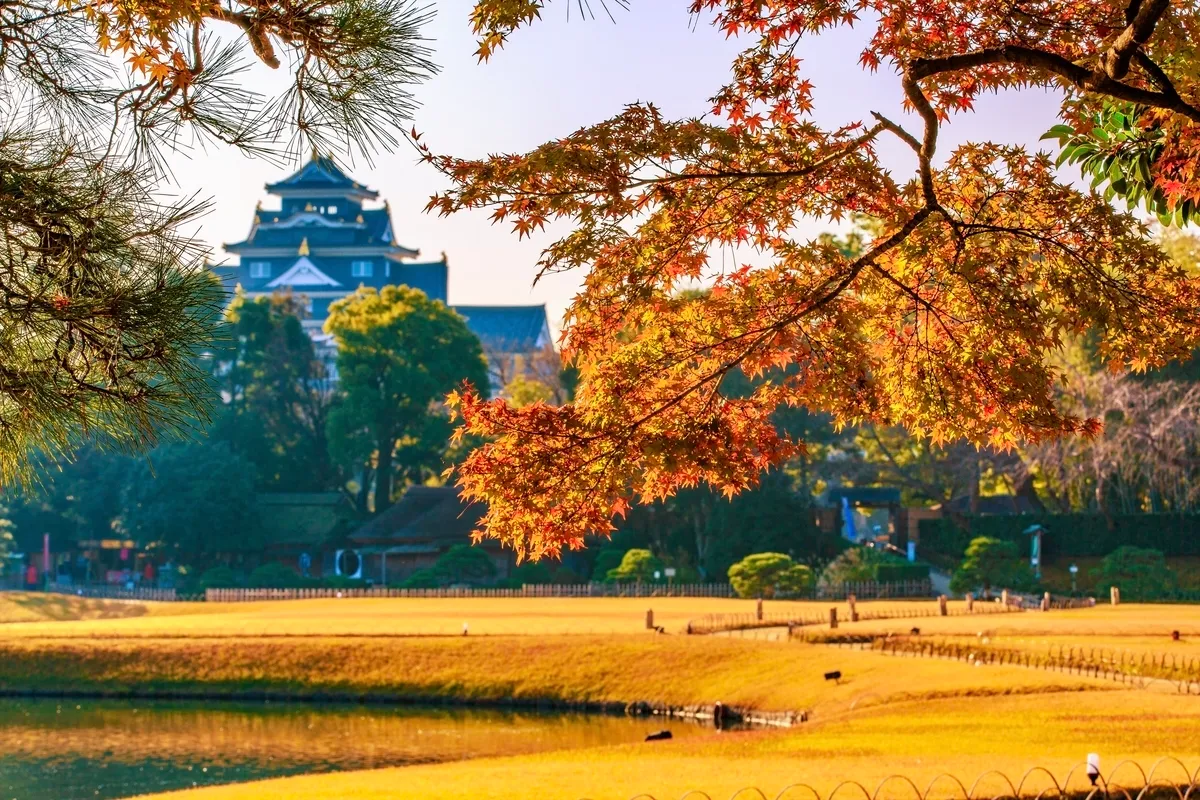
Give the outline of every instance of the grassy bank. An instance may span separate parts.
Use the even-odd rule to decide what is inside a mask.
[[[904,660],[882,654],[804,644],[648,635],[639,637],[478,637],[347,640],[312,638],[265,640],[246,638],[218,640],[12,640],[0,642],[0,691],[14,692],[170,695],[317,697],[574,704],[648,702],[676,706],[721,702],[759,710],[827,712],[859,704],[936,697],[1113,689],[1112,685],[1098,680],[1013,667],[991,667],[986,674],[966,669],[952,670],[935,660]],[[824,680],[824,673],[838,669],[845,675],[840,685]]]

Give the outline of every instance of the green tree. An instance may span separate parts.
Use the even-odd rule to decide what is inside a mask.
[[[620,564],[615,568],[608,571],[606,575],[607,580],[617,582],[650,582],[655,580],[655,572],[663,570],[663,562],[652,554],[649,549],[630,549],[623,556]]]
[[[1022,590],[1033,588],[1035,581],[1031,568],[1021,557],[1016,543],[989,537],[977,537],[971,541],[965,552],[964,559],[951,578],[951,590],[957,593],[970,592],[982,587],[985,597],[990,599],[992,587]]]
[[[299,298],[286,294],[251,299],[239,292],[226,311],[222,346],[214,355],[215,372],[223,394],[228,400],[210,435],[215,439],[227,441],[231,448],[254,463],[259,487],[266,490],[323,491],[335,488],[339,483],[326,438],[326,424],[332,397],[331,384],[323,363],[316,357],[312,340],[301,325],[306,312]]]
[[[167,445],[157,449],[130,470],[123,493],[123,510],[120,523],[124,532],[139,542],[164,548],[180,563],[201,567],[212,563],[222,554],[252,551],[262,547],[262,537],[255,502],[255,479],[253,465],[235,454],[223,443],[209,444]]]
[[[1107,555],[1103,560],[1100,567],[1092,572],[1097,581],[1097,592],[1106,593],[1114,586],[1119,588],[1124,599],[1148,601],[1157,599],[1170,592],[1176,587],[1176,577],[1167,564],[1163,553],[1156,550],[1123,545]]]
[[[374,510],[378,512],[391,505],[395,448],[404,437],[419,434],[431,414],[439,414],[440,400],[467,381],[482,393],[488,390],[487,367],[479,340],[470,331],[462,318],[439,301],[429,299],[424,293],[406,286],[388,286],[379,291],[365,287],[332,305],[325,328],[337,341],[341,399],[330,415],[331,439],[336,431],[342,442],[356,442],[359,449],[369,445],[371,451],[357,453],[360,463],[373,451],[375,470]]]
[[[728,576],[736,593],[742,598],[795,595],[806,591],[812,587],[812,572],[807,566],[795,563],[790,556],[780,553],[759,553],[748,556],[729,568]]]
[[[67,545],[82,539],[111,538],[114,522],[120,516],[122,508],[121,496],[131,464],[129,457],[91,445],[80,449],[70,460],[57,465],[38,462],[39,481],[35,484],[23,487],[10,487],[7,498],[11,516],[17,527],[16,537],[18,549],[27,551],[40,549],[42,534],[50,534],[52,546]]]
[[[397,123],[411,116],[414,101],[406,88],[434,72],[419,31],[429,14],[406,0],[317,0],[299,5],[278,0],[193,4],[154,0],[72,3],[32,0],[4,15],[0,103],[8,112],[0,126],[0,220],[0,486],[35,477],[38,455],[62,462],[87,441],[122,450],[143,450],[205,422],[214,399],[201,355],[212,342],[225,291],[205,263],[208,248],[188,235],[207,205],[192,198],[169,202],[163,159],[170,150],[198,144],[229,144],[249,155],[271,154],[306,141],[325,148],[352,141],[366,153],[397,141]],[[244,89],[245,53],[272,68],[289,62],[294,75],[277,98]]]

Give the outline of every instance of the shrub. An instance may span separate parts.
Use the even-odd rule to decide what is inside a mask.
[[[603,548],[596,555],[592,576],[593,581],[601,582],[608,580],[608,573],[620,566],[624,555],[623,551],[613,548]]]
[[[735,591],[741,597],[772,597],[801,594],[811,588],[812,574],[808,567],[794,562],[791,557],[780,553],[760,553],[748,556],[729,568],[728,576]]]
[[[1174,591],[1177,585],[1176,577],[1167,564],[1163,553],[1157,550],[1123,545],[1106,556],[1098,569],[1091,571],[1097,582],[1097,590],[1102,593],[1108,592],[1112,586],[1117,586],[1124,597],[1133,600],[1152,600]]]
[[[548,565],[544,562],[525,562],[515,567],[511,572],[510,581],[514,586],[519,587],[525,584],[549,584],[555,582],[554,575]]]
[[[664,564],[647,549],[631,549],[625,553],[619,566],[607,572],[606,579],[610,581],[621,582],[654,582],[654,572],[659,570],[660,576]]]
[[[210,588],[217,589],[237,588],[239,583],[233,570],[227,566],[222,565],[208,569],[200,576],[199,585],[199,590],[203,592]]]
[[[483,549],[465,544],[451,546],[434,564],[433,569],[441,578],[446,585],[462,583],[482,583],[494,578],[496,574],[496,567],[491,558]]]
[[[821,576],[821,584],[827,586],[836,586],[844,584],[872,581],[883,583],[897,583],[909,581],[923,580],[929,578],[929,565],[922,563],[912,563],[880,548],[855,546],[844,551],[826,567]]]
[[[249,588],[276,588],[281,589],[298,588],[305,582],[295,570],[279,562],[269,562],[258,566],[251,574],[248,581]]]
[[[885,554],[879,549],[856,546],[847,549],[827,565],[821,576],[821,581],[824,585],[833,586],[848,583],[871,581],[876,580],[878,567],[885,562]]]
[[[431,567],[417,571],[402,583],[403,588],[436,588],[455,584],[488,582],[496,576],[496,568],[490,556],[482,549],[468,545],[461,544],[452,546]]]
[[[970,542],[965,552],[963,561],[952,576],[951,590],[957,593],[966,593],[982,587],[985,597],[990,597],[992,587],[999,587],[1017,590],[1031,590],[1036,584],[1032,569],[1021,557],[1017,543],[986,537],[978,537]]]

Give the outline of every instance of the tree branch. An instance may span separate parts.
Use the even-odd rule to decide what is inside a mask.
[[[1128,72],[1131,60],[1136,52],[1151,38],[1158,21],[1169,7],[1169,0],[1150,0],[1144,4],[1139,0],[1132,0],[1130,7],[1131,12],[1136,7],[1133,18],[1101,60],[1102,69],[1108,78],[1118,81],[1124,78]]]
[[[1017,45],[1006,45],[947,57],[927,59],[923,58],[914,59],[910,64],[906,74],[916,80],[940,74],[965,70],[991,64],[1005,64],[1040,69],[1063,78],[1081,91],[1100,94],[1135,103],[1174,111],[1200,124],[1200,109],[1185,102],[1179,96],[1134,87],[1111,78],[1106,74],[1085,68],[1057,54]]]

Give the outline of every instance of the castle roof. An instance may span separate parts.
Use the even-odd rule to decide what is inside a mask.
[[[389,208],[379,209],[364,209],[353,218],[333,218],[313,211],[288,215],[281,210],[258,210],[249,234],[244,241],[225,245],[227,251],[237,253],[259,249],[290,248],[294,250],[302,239],[308,238],[310,248],[332,247],[337,248],[381,248],[383,252],[399,257],[417,257],[421,251],[394,243]]]
[[[470,329],[490,348],[509,353],[532,352],[549,343],[546,311],[544,304],[525,306],[453,306],[454,310],[465,318]]]
[[[315,151],[310,160],[290,176],[274,183],[267,184],[265,188],[270,194],[295,196],[304,194],[350,196],[366,199],[375,199],[379,194],[352,180],[329,156],[318,156]]]

